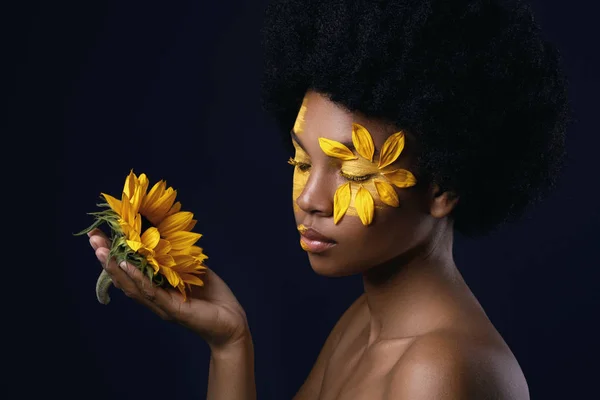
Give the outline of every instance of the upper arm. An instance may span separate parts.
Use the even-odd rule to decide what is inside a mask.
[[[415,341],[402,357],[390,375],[389,388],[386,398],[393,400],[469,400],[484,399],[513,400],[529,400],[528,391],[514,371],[513,363],[501,354],[493,351],[489,348],[465,343],[453,337],[436,334]]]
[[[302,386],[292,400],[316,399],[319,395],[327,363],[341,336],[359,307],[364,303],[365,295],[363,294],[348,308],[333,327],[320,352],[307,378]]]

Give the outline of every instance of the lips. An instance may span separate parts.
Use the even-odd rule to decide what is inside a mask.
[[[326,236],[311,228],[307,228],[302,225],[298,228],[301,234],[300,246],[306,251],[313,253],[319,253],[323,252],[336,245],[336,242],[332,239]]]
[[[335,243],[335,240],[332,239],[318,232],[312,228],[309,228],[302,232],[302,236],[310,240],[315,240],[321,242],[331,243]]]

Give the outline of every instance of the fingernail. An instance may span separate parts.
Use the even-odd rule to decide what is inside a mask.
[[[122,269],[126,272],[128,272],[128,270],[127,265],[125,261],[122,261],[119,265],[121,269]]]

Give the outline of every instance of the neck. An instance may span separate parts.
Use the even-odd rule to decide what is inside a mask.
[[[452,317],[449,309],[444,309],[444,304],[448,304],[456,296],[457,290],[466,290],[466,285],[454,263],[452,254],[453,236],[450,226],[407,253],[371,269],[363,274],[363,280],[366,298],[370,313],[370,324],[369,345],[378,341],[394,338],[416,336],[433,330]]]

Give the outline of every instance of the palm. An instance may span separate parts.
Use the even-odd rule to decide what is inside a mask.
[[[152,285],[147,277],[138,269],[130,264],[126,265],[125,271],[118,267],[115,260],[111,259],[107,262],[110,246],[110,240],[98,228],[88,233],[90,242],[96,251],[96,256],[105,266],[105,271],[109,276],[112,283],[123,290],[125,294],[149,308],[163,318],[182,324],[202,336],[212,348],[235,342],[243,337],[247,330],[247,322],[245,312],[228,286],[214,271],[207,269],[203,277],[205,285],[201,287],[193,286],[185,302],[180,292],[172,288],[164,289]]]
[[[246,316],[243,309],[230,289],[222,279],[213,271],[209,269],[203,278],[205,285],[201,287],[193,287],[185,303],[180,293],[174,290],[167,290],[171,297],[171,305],[176,312],[173,318],[178,322],[197,332],[212,344],[217,345],[236,340],[246,329]]]

